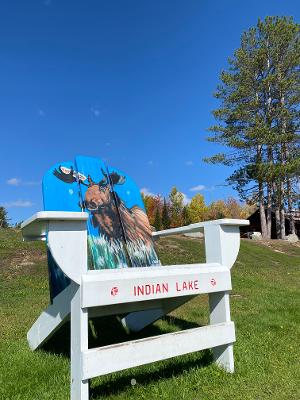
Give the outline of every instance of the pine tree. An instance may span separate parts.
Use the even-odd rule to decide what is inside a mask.
[[[208,139],[229,147],[232,151],[228,153],[220,153],[205,160],[209,162],[236,166],[236,170],[231,175],[228,180],[239,192],[242,199],[258,203],[259,208],[262,234],[266,239],[271,233],[271,218],[272,208],[275,212],[278,237],[285,238],[285,206],[290,210],[297,201],[295,181],[300,172],[299,141],[300,109],[300,32],[299,25],[293,22],[293,18],[279,17],[268,17],[263,21],[259,20],[257,26],[242,34],[241,45],[230,61],[229,69],[221,74],[221,82],[215,95],[221,102],[221,107],[213,112],[219,124],[209,128],[213,135]]]
[[[164,199],[162,213],[162,225],[163,229],[169,229],[170,227],[170,219],[169,214],[168,207],[165,197]]]
[[[153,226],[155,227],[156,231],[162,230],[161,229],[162,224],[160,212],[158,208],[157,208],[155,212],[155,216]]]
[[[191,217],[190,216],[189,207],[185,206],[184,205],[182,212],[182,223],[184,226],[188,225],[192,223]]]
[[[0,229],[3,228],[8,228],[9,226],[9,220],[8,218],[6,209],[4,207],[0,206]]]

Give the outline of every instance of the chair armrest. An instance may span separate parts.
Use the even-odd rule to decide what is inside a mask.
[[[153,232],[152,235],[154,237],[161,237],[171,235],[189,233],[197,232],[202,231],[206,228],[204,227],[213,226],[218,226],[222,225],[227,226],[242,226],[249,225],[249,221],[248,220],[236,219],[219,219],[217,220],[205,221],[188,225],[186,226]]]
[[[45,211],[37,213],[27,220],[21,225],[22,233],[25,240],[45,240],[47,234],[47,245],[56,263],[69,278],[78,284],[81,282],[81,275],[87,271],[87,226],[86,222],[88,218],[88,214],[84,212],[72,212],[50,211]]]
[[[24,221],[21,225],[22,233],[24,240],[28,241],[37,240],[46,240],[46,234],[48,230],[50,221],[86,221],[88,218],[88,214],[84,212],[75,212],[53,211],[42,211],[38,212],[28,219]]]
[[[153,238],[171,235],[195,232],[204,230],[206,262],[209,263],[218,263],[230,269],[233,265],[238,255],[240,244],[240,237],[239,226],[249,225],[249,220],[231,219],[220,219],[209,221],[196,223],[183,227],[154,232],[153,233]]]

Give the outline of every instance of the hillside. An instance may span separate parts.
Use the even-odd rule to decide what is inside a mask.
[[[91,394],[93,399],[207,399],[300,399],[299,376],[300,298],[299,289],[300,267],[300,247],[284,242],[274,242],[258,243],[243,239],[239,257],[233,269],[233,290],[231,296],[232,318],[236,322],[237,340],[235,351],[236,373],[232,375],[226,374],[211,363],[211,353],[206,351],[98,378],[91,380]],[[29,350],[26,339],[26,333],[35,319],[48,303],[48,285],[44,243],[35,242],[31,243],[22,242],[20,232],[0,229],[0,399],[6,400],[67,399],[69,394],[68,325],[61,329],[46,349],[34,353]],[[168,317],[145,330],[150,335],[201,325],[208,322],[207,296],[199,296]],[[157,248],[163,264],[189,263],[204,261],[203,242],[193,239],[172,237],[158,241]],[[129,339],[116,323],[106,318],[90,324],[90,341],[93,346]],[[136,379],[136,385],[131,385],[131,379]]]

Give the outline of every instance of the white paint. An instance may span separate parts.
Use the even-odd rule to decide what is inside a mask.
[[[160,237],[172,235],[176,234],[180,234],[196,232],[202,231],[205,227],[214,226],[242,226],[249,225],[249,221],[247,220],[233,219],[218,219],[220,220],[215,220],[196,223],[181,227],[158,231],[152,233],[153,238],[154,237]]]
[[[105,305],[134,302],[157,299],[168,298],[205,293],[217,292],[231,289],[231,282],[230,273],[228,269],[217,264],[193,264],[180,266],[176,265],[161,268],[155,267],[151,268],[136,268],[128,270],[113,270],[91,271],[82,276],[82,307],[91,307]]]
[[[235,341],[235,331],[233,322],[219,324],[190,329],[183,331],[151,337],[93,349],[84,352],[82,356],[82,375],[83,379],[87,379],[101,375],[130,368],[173,357],[213,347],[220,344],[231,343]]]
[[[24,240],[44,240],[49,229],[48,225],[49,221],[65,221],[66,223],[69,221],[86,221],[88,218],[88,214],[84,212],[75,212],[53,211],[42,211],[38,212],[31,217],[26,220],[21,224],[22,233]]]
[[[195,296],[182,296],[180,297],[170,298],[160,301],[159,308],[147,309],[146,307],[149,303],[154,304],[155,300],[140,303],[144,306],[140,309],[144,311],[138,311],[132,312],[127,315],[120,320],[125,329],[130,332],[137,332],[143,329],[143,328],[161,318],[182,305],[191,300]],[[135,304],[140,304],[138,303],[132,303]]]
[[[74,295],[76,286],[73,282],[71,284],[53,299],[53,304],[50,304],[47,309],[43,312],[35,322],[30,329],[27,334],[27,339],[30,347],[33,351],[38,348],[55,333],[58,328],[64,323],[69,316],[70,313],[71,301]]]
[[[76,289],[76,292],[71,302],[71,400],[87,400],[89,397],[89,384],[88,380],[82,377],[82,354],[88,350],[88,310],[80,307],[81,301],[81,295],[80,286],[78,285]]]
[[[67,212],[46,211],[39,212],[24,222],[21,226],[23,236],[25,240],[44,240],[47,234],[48,246],[54,259],[61,269],[70,279],[78,284],[81,282],[81,274],[87,270],[87,231],[86,222],[88,218],[88,214],[84,212]]]
[[[40,212],[22,224],[24,240],[44,240],[47,234],[48,245],[55,260],[61,268],[72,281],[71,285],[56,297],[51,305],[41,315],[28,333],[28,340],[31,348],[35,349],[45,342],[68,317],[71,310],[71,400],[88,400],[88,379],[97,376],[212,347],[215,361],[228,372],[234,372],[233,345],[235,338],[234,325],[230,318],[229,291],[231,287],[230,269],[234,263],[238,254],[240,242],[239,225],[248,225],[249,221],[227,219],[214,221],[202,222],[183,227],[153,233],[154,237],[196,232],[204,229],[205,239],[206,263],[189,265],[94,271],[87,271],[87,242],[86,221],[88,217],[87,213],[63,212]],[[124,327],[130,330],[139,330],[201,293],[209,293],[210,325],[203,327],[117,344],[96,349],[88,349],[88,309],[93,316],[127,314],[121,321]]]
[[[70,221],[49,221],[48,228],[49,229],[47,239],[48,243],[48,247],[55,261],[61,268],[64,273],[73,281],[80,285],[82,273],[87,271],[87,235],[86,220],[72,220]]]
[[[229,292],[220,292],[218,293],[214,293],[209,295],[210,316],[210,324],[215,324],[219,323],[228,322],[231,320],[230,315],[230,309]],[[216,363],[228,372],[233,373],[234,371],[233,343],[227,343],[229,344],[213,347],[213,353],[214,359]]]

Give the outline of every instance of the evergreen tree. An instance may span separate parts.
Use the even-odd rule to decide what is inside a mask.
[[[188,225],[192,223],[191,217],[190,216],[189,207],[185,206],[184,205],[182,212],[182,223],[184,226]]]
[[[176,187],[172,187],[169,197],[170,202],[171,216],[171,227],[178,227],[182,225],[182,211],[184,206],[183,201],[184,201],[184,197],[182,193],[178,191]]]
[[[164,199],[162,213],[162,225],[163,229],[169,229],[170,227],[170,219],[169,214],[168,207],[165,197]]]
[[[9,226],[9,220],[8,218],[6,209],[4,207],[0,206],[0,229],[3,228],[8,228]]]
[[[250,29],[242,35],[241,46],[230,60],[229,70],[221,73],[221,82],[215,95],[221,102],[221,107],[213,112],[219,124],[209,128],[213,135],[208,139],[229,147],[232,151],[228,153],[220,153],[205,160],[209,162],[236,166],[236,171],[227,179],[239,192],[242,199],[258,203],[259,207],[262,233],[263,237],[271,237],[271,211],[275,210],[278,237],[285,238],[285,206],[290,210],[297,201],[296,187],[295,182],[300,171],[299,142],[300,108],[300,34],[299,25],[293,22],[293,18],[279,17],[268,17],[263,21],[259,20],[257,26]]]
[[[153,226],[155,227],[156,231],[162,230],[161,229],[162,224],[160,212],[158,208],[157,208],[155,212],[155,216]]]

